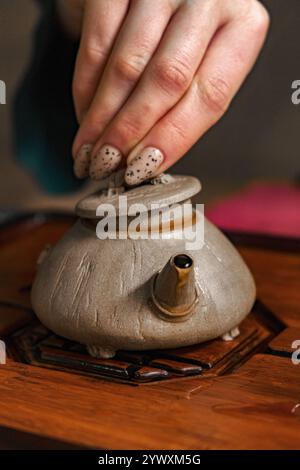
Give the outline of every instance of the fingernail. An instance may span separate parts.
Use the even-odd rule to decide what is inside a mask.
[[[92,147],[94,147],[90,144],[84,144],[80,149],[76,156],[75,156],[73,168],[74,173],[77,178],[81,179],[86,178],[89,174],[89,168],[91,156]]]
[[[110,175],[113,171],[117,169],[122,159],[122,155],[120,151],[116,147],[109,145],[104,145],[92,158],[90,168],[90,178],[97,180],[102,179]]]
[[[148,147],[142,150],[132,161],[130,161],[127,167],[125,175],[125,180],[128,185],[134,185],[138,184],[147,179],[151,178],[157,170],[161,165],[164,159],[162,152],[158,148]]]

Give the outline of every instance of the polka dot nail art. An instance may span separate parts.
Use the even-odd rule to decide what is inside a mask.
[[[88,177],[89,173],[89,169],[91,157],[92,145],[90,144],[84,144],[80,149],[74,160],[73,169],[74,173],[77,178],[82,179]]]
[[[103,179],[110,175],[112,172],[116,170],[120,163],[122,159],[122,155],[120,151],[116,148],[110,145],[105,145],[92,157],[90,167],[90,177],[95,180]]]
[[[164,159],[162,152],[158,148],[147,147],[132,160],[128,165],[125,174],[125,180],[128,185],[136,185],[152,177],[157,170],[161,165]]]

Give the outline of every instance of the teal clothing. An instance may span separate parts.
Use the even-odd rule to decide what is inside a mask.
[[[42,16],[35,33],[33,50],[31,63],[15,99],[14,114],[15,142],[16,159],[31,172],[43,189],[50,193],[64,193],[79,189],[83,183],[73,176],[71,149],[74,136],[78,127],[73,106],[71,86],[74,66],[78,44],[71,41],[62,29],[57,17],[54,0],[38,0],[42,10]]]

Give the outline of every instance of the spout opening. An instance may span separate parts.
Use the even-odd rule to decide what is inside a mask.
[[[189,256],[185,254],[179,254],[175,256],[173,261],[174,261],[175,266],[180,269],[188,269],[192,267],[193,265],[193,259]]]

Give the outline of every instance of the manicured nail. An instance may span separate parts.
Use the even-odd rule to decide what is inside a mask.
[[[97,180],[105,178],[110,175],[113,171],[117,169],[122,159],[122,154],[117,148],[110,145],[104,145],[92,158],[90,168],[90,178]]]
[[[157,170],[161,165],[164,159],[162,152],[158,148],[148,147],[142,150],[133,160],[129,162],[125,174],[125,180],[128,185],[134,185],[138,184],[147,179],[151,178]]]
[[[91,156],[91,152],[93,147],[91,144],[84,144],[80,149],[76,156],[75,156],[73,168],[74,173],[77,178],[81,179],[86,178],[89,174],[89,168]]]

